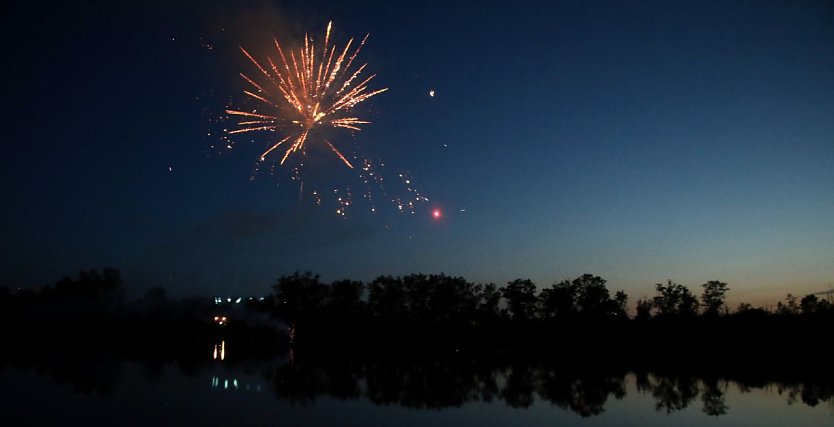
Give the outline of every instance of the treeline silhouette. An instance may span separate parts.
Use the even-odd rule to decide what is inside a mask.
[[[276,351],[286,347],[277,336],[283,336],[273,325],[241,322],[220,328],[212,319],[217,310],[209,298],[193,297],[175,301],[167,298],[165,290],[160,287],[152,287],[140,298],[129,301],[119,271],[115,269],[105,269],[100,272],[93,270],[80,272],[75,278],[66,277],[38,291],[26,290],[11,292],[5,288],[0,288],[0,312],[4,314],[0,329],[6,343],[13,344],[17,360],[35,360],[44,356],[43,350],[57,351],[66,359],[89,357],[91,350],[101,354],[111,353],[163,360],[201,358],[206,356],[203,347],[222,338],[233,341],[234,345],[252,353]],[[12,356],[0,351],[0,360]]]
[[[783,362],[828,364],[825,358],[834,355],[829,345],[834,318],[834,305],[812,294],[799,299],[790,295],[772,311],[743,304],[731,311],[724,302],[730,285],[716,280],[702,284],[700,296],[672,280],[656,284],[654,297],[636,300],[634,316],[629,315],[629,296],[623,291],[610,292],[605,279],[590,273],[540,289],[529,279],[516,279],[503,286],[473,283],[457,276],[413,274],[399,277],[381,276],[369,282],[342,280],[326,283],[311,272],[280,277],[265,298],[248,300],[229,322],[218,325],[212,318],[226,315],[227,306],[215,304],[210,298],[189,298],[178,301],[168,300],[164,288],[150,288],[143,297],[129,302],[117,269],[81,272],[76,278],[65,278],[38,291],[29,290],[13,292],[0,288],[0,308],[8,320],[0,323],[0,332],[29,348],[85,340],[87,345],[141,352],[162,348],[170,355],[186,353],[223,337],[245,352],[280,351],[288,345],[311,348],[326,347],[377,353],[445,353],[464,350],[525,353],[576,354],[585,357],[618,359],[660,367],[695,360],[702,364],[729,363],[744,366],[753,357]],[[150,346],[149,342],[167,344]]]
[[[377,351],[395,351],[404,346],[417,350],[474,348],[484,350],[538,352],[579,353],[594,357],[617,350],[616,357],[656,363],[673,363],[668,355],[710,363],[716,359],[744,364],[752,356],[822,361],[821,356],[833,354],[828,348],[834,321],[834,305],[811,294],[800,300],[789,294],[785,303],[780,302],[773,311],[742,304],[733,312],[724,304],[729,285],[719,281],[710,281],[702,285],[702,294],[696,295],[688,288],[671,280],[655,285],[655,297],[637,300],[635,316],[628,316],[628,295],[622,291],[610,292],[603,278],[590,274],[559,282],[539,291],[531,280],[515,279],[500,287],[494,284],[474,284],[461,277],[416,274],[399,277],[381,276],[368,283],[346,280],[325,283],[310,272],[281,277],[273,287],[273,293],[257,306],[285,321],[290,328],[290,338],[296,346],[360,345],[373,347]],[[774,340],[775,336],[800,343],[807,353]]]
[[[502,286],[471,283],[462,278],[443,275],[382,276],[368,283],[344,280],[324,284],[314,273],[297,273],[279,278],[268,295],[239,304],[217,304],[210,298],[168,299],[163,288],[150,288],[140,299],[128,300],[118,270],[86,271],[37,291],[0,289],[1,331],[7,351],[0,352],[0,364],[34,370],[84,393],[111,394],[116,387],[125,360],[141,363],[147,379],[157,381],[171,362],[189,376],[199,375],[210,363],[243,364],[255,357],[289,353],[290,363],[268,363],[260,373],[280,399],[299,404],[311,403],[320,396],[369,400],[377,404],[424,408],[454,407],[477,401],[499,401],[523,409],[539,399],[584,416],[601,414],[607,401],[624,397],[626,373],[633,372],[638,391],[653,395],[657,411],[674,412],[699,402],[705,414],[720,415],[728,411],[725,393],[729,381],[744,389],[774,386],[789,402],[800,401],[811,406],[833,399],[834,379],[830,341],[834,315],[831,304],[814,296],[788,297],[771,311],[743,304],[731,311],[724,305],[729,285],[716,281],[705,283],[699,296],[672,280],[655,285],[656,296],[636,301],[636,314],[629,315],[628,297],[623,291],[609,292],[605,279],[588,274],[539,290],[531,280],[517,279]],[[222,341],[231,357],[212,361],[211,350]],[[222,326],[213,318],[227,315],[231,318]],[[229,316],[230,306],[238,307],[238,313]]]
[[[497,322],[530,322],[620,320],[627,319],[629,296],[621,290],[611,294],[603,278],[587,273],[571,280],[564,280],[541,290],[529,279],[516,279],[499,288],[494,284],[474,284],[461,277],[415,274],[400,277],[380,276],[369,283],[347,280],[323,283],[317,274],[297,273],[281,277],[273,287],[273,293],[264,305],[277,316],[291,323],[306,322],[323,317],[336,317],[343,319],[371,318],[381,322],[458,325]],[[742,303],[732,312],[725,303],[726,294],[730,289],[726,282],[710,281],[702,285],[702,294],[698,296],[685,286],[669,280],[655,285],[656,294],[653,298],[637,300],[635,320],[682,318],[713,318],[729,316],[759,316],[764,315],[822,317],[831,316],[834,304],[815,295],[807,295],[799,301],[791,294],[772,311]]]

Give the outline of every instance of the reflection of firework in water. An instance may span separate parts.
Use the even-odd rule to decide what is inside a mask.
[[[241,77],[253,87],[243,92],[261,107],[247,111],[227,109],[225,113],[239,117],[238,128],[227,133],[234,134],[261,131],[286,131],[287,135],[270,146],[259,158],[262,162],[270,152],[286,144],[286,149],[280,161],[281,166],[291,154],[299,150],[303,153],[311,132],[318,128],[342,128],[357,131],[361,130],[360,125],[371,123],[352,115],[350,111],[356,105],[388,89],[369,90],[368,85],[375,75],[360,79],[360,75],[368,64],[364,64],[352,71],[351,67],[368,37],[364,38],[349,55],[354,39],[350,39],[344,48],[337,51],[336,46],[330,46],[331,21],[327,27],[323,45],[318,53],[313,39],[305,34],[304,45],[296,51],[285,51],[276,38],[274,42],[278,56],[276,60],[269,56],[263,65],[241,46],[241,51],[256,67],[266,81],[262,85],[241,72]],[[343,154],[327,139],[322,139],[325,146],[349,167],[354,167]]]

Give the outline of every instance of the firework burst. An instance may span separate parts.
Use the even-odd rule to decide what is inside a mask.
[[[265,62],[259,62],[244,47],[239,48],[258,70],[260,78],[254,79],[241,72],[241,76],[251,87],[243,92],[258,106],[250,111],[227,109],[226,113],[239,119],[237,129],[228,131],[229,135],[252,132],[281,132],[285,135],[263,152],[260,157],[261,162],[271,153],[280,148],[284,149],[280,164],[284,163],[290,155],[300,150],[303,155],[305,146],[314,130],[324,128],[341,128],[356,131],[362,130],[360,126],[369,122],[353,115],[352,110],[356,105],[387,90],[387,88],[373,90],[368,87],[376,74],[360,78],[368,63],[353,67],[355,61],[369,35],[366,35],[351,52],[354,39],[350,39],[342,50],[330,45],[331,21],[327,27],[323,44],[318,48],[311,37],[305,34],[303,46],[296,50],[284,50],[278,40],[274,39],[277,56],[267,57]],[[354,167],[343,154],[327,139],[322,138],[325,147],[331,150],[349,169]]]

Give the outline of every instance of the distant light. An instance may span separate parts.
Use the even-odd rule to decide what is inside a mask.
[[[240,303],[242,300],[242,298],[236,298],[238,299],[234,302],[236,303]]]
[[[233,298],[227,298],[227,302],[231,303],[232,299]]]
[[[429,96],[431,97],[435,97],[435,92],[432,88],[429,92]]]
[[[433,218],[438,219],[441,217],[441,213],[440,209],[434,209],[432,213]]]

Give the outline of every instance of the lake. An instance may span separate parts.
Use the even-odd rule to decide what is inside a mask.
[[[614,368],[604,363],[579,364],[557,359],[531,361],[505,355],[487,358],[458,354],[396,358],[350,358],[350,351],[303,357],[293,354],[272,358],[252,359],[238,358],[223,342],[205,350],[203,359],[160,360],[78,352],[4,363],[0,369],[1,404],[3,425],[264,425],[345,426],[447,426],[476,425],[511,426],[699,426],[703,425],[728,426],[834,426],[834,387],[831,382],[810,376],[798,379],[783,371],[770,377],[752,370],[739,375],[713,374],[686,369],[662,370]]]

